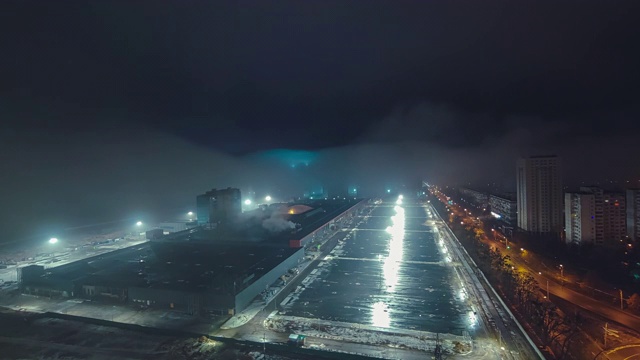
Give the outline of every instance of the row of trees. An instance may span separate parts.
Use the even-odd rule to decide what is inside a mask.
[[[502,294],[527,321],[544,345],[553,347],[561,360],[565,357],[572,339],[578,332],[578,326],[581,321],[579,313],[569,317],[561,311],[541,293],[539,283],[528,271],[518,271],[513,264],[509,255],[503,255],[498,248],[488,246],[481,241],[485,235],[481,228],[468,227],[463,230],[470,243],[478,265],[489,278],[491,282],[501,289]]]
[[[640,295],[636,293],[632,295],[626,301],[629,309],[639,312],[640,312]]]
[[[559,358],[564,358],[568,351],[571,340],[578,332],[578,326],[581,321],[579,312],[568,316],[561,311],[541,293],[539,284],[532,275],[525,271],[518,271],[513,264],[510,256],[502,254],[499,249],[486,245],[483,241],[486,237],[486,233],[479,226],[469,223],[461,224],[461,220],[452,214],[449,219],[452,229],[458,238],[465,246],[480,269],[495,287],[501,291],[502,297],[520,313],[545,346],[550,346],[556,350]],[[444,207],[441,203],[436,202],[439,212],[444,213]]]

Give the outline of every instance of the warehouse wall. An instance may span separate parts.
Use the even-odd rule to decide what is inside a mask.
[[[255,297],[259,295],[267,287],[274,283],[281,275],[285,274],[288,270],[297,266],[301,262],[304,257],[304,248],[300,248],[300,249],[282,262],[277,266],[236,295],[235,302],[235,309],[236,313],[241,311],[247,307]]]

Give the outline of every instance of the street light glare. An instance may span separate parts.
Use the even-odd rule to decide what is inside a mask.
[[[52,244],[56,244],[58,241],[58,239],[56,238],[51,238],[50,240],[49,238],[49,243]]]
[[[271,196],[267,195],[265,198],[266,201],[271,201],[272,200]]]
[[[141,226],[142,224],[142,222],[141,221],[137,221],[136,224],[137,226]]]
[[[251,205],[252,202],[250,201],[252,200],[246,199],[244,202],[245,205]]]
[[[192,216],[193,214],[192,210],[191,212],[190,210],[188,213],[189,216]]]

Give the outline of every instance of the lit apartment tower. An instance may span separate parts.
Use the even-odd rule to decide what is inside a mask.
[[[593,194],[595,199],[595,208],[596,234],[594,243],[597,245],[614,246],[627,235],[625,207],[626,200],[624,194],[618,193],[606,192],[601,188],[594,186],[579,188],[583,192]]]
[[[227,223],[240,215],[242,211],[241,202],[241,194],[239,189],[235,188],[228,188],[226,189],[214,189],[203,194],[197,196],[197,219],[198,225]]]
[[[605,241],[604,228],[604,190],[596,186],[589,186],[587,187],[580,187],[581,192],[593,194],[595,199],[595,228],[596,226],[594,244],[599,245],[603,245]]]
[[[604,245],[609,246],[617,246],[626,236],[626,217],[625,194],[621,193],[611,193],[605,192],[603,198],[603,223]]]
[[[515,194],[511,193],[510,194],[498,195],[489,195],[489,206],[494,217],[498,218],[510,225],[515,225],[517,221],[517,203],[515,199]]]
[[[566,242],[575,244],[594,243],[596,236],[596,201],[594,193],[565,193],[564,203],[565,209],[565,222]]]
[[[640,241],[640,189],[627,189],[626,192],[626,232],[627,236],[634,241]]]
[[[517,189],[518,227],[524,230],[535,233],[546,233],[560,235],[563,228],[563,208],[562,203],[563,197],[561,171],[561,160],[555,156],[536,156],[532,157],[519,159],[517,163]]]

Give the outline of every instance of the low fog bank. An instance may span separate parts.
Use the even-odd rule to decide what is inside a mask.
[[[3,203],[1,211],[0,235],[3,242],[32,238],[45,239],[67,228],[117,220],[126,222],[172,220],[195,209],[195,196],[212,188],[239,187],[246,196],[261,197],[269,193],[276,200],[285,200],[292,195],[323,189],[331,194],[345,194],[348,187],[357,187],[359,196],[377,196],[387,188],[418,187],[422,179],[435,183],[456,185],[494,182],[511,191],[515,186],[515,160],[522,155],[557,154],[564,158],[565,183],[595,182],[610,179],[640,179],[640,157],[635,156],[639,149],[638,135],[630,131],[620,135],[583,129],[577,122],[510,116],[501,120],[499,129],[482,130],[483,116],[477,116],[478,124],[467,130],[459,119],[477,115],[453,111],[445,107],[422,104],[415,109],[397,112],[367,129],[353,145],[314,151],[300,151],[293,149],[270,150],[242,156],[231,156],[207,147],[196,145],[187,139],[148,128],[124,124],[83,131],[80,136],[66,137],[64,129],[16,130],[0,134],[0,151],[4,168],[0,179]],[[623,129],[630,123],[628,118],[611,116],[606,122],[609,126]],[[291,225],[270,219],[263,226],[279,228]],[[461,138],[459,142],[443,141],[457,136]]]
[[[183,139],[146,128],[119,127],[88,131],[80,137],[65,138],[64,132],[48,129],[40,131],[20,131],[2,135],[0,146],[3,163],[1,182],[3,205],[0,211],[0,243],[28,239],[47,239],[51,236],[59,236],[65,229],[114,221],[133,224],[139,219],[146,222],[186,219],[186,211],[195,211],[195,196],[213,188],[238,187],[245,193],[253,191],[268,191],[275,183],[282,190],[298,193],[305,189],[277,169],[245,158],[235,157],[187,142]]]

